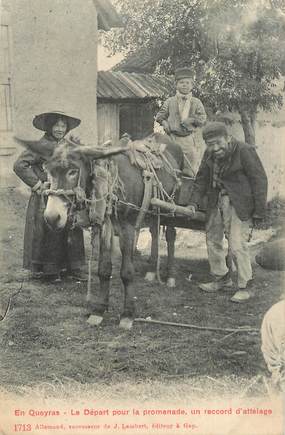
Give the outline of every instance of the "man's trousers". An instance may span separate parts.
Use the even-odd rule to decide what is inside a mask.
[[[228,195],[223,195],[220,193],[217,206],[211,212],[206,227],[206,240],[211,273],[218,279],[228,273],[228,268],[226,262],[226,255],[223,244],[224,234],[228,241],[229,252],[232,256],[237,269],[238,277],[238,288],[246,288],[247,282],[252,279],[252,270],[248,245],[248,239],[252,224],[251,219],[242,222],[237,215],[235,210],[230,201]]]

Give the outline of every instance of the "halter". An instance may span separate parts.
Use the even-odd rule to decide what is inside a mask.
[[[64,190],[66,189],[47,189],[43,191],[43,194],[46,196],[52,195],[55,196],[62,196],[70,202],[72,202],[70,197],[75,196],[76,194],[74,190],[75,189]]]
[[[77,184],[73,189],[58,189],[54,186],[56,188],[51,188],[43,190],[43,195],[47,197],[50,195],[61,197],[64,197],[68,201],[69,205],[67,220],[71,223],[71,227],[74,228],[76,224],[75,214],[74,213],[78,208],[79,205],[86,204],[87,200],[85,192],[81,186],[81,180],[82,176],[81,172],[81,168],[79,168],[79,174]],[[53,184],[51,181],[51,187],[52,185]]]

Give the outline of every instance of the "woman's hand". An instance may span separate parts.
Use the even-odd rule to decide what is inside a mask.
[[[45,191],[50,188],[50,183],[48,182],[41,182],[39,179],[38,184],[37,182],[35,186],[33,186],[32,191],[37,193],[38,195],[42,195],[44,192]]]

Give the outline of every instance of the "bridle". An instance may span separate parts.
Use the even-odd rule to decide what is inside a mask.
[[[51,188],[45,189],[42,194],[47,198],[51,195],[53,196],[62,197],[66,200],[68,204],[67,220],[72,230],[76,225],[76,220],[75,211],[82,210],[83,206],[86,206],[87,200],[85,190],[81,187],[82,175],[81,168],[79,168],[79,173],[77,183],[75,187],[71,189],[58,189],[56,183],[54,183],[54,179],[52,177],[48,177],[51,179]],[[45,217],[44,218],[46,223],[49,227],[49,224]]]

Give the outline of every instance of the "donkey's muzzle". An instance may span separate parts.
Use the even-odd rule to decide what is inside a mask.
[[[67,221],[67,215],[68,207],[64,200],[57,196],[49,195],[48,198],[46,208],[44,212],[44,218],[47,224],[51,229],[55,231],[63,229],[66,225]]]
[[[58,223],[59,223],[61,218],[60,215],[61,214],[55,213],[53,214],[49,214],[48,217],[45,213],[44,215],[46,223],[52,228],[57,229]]]

